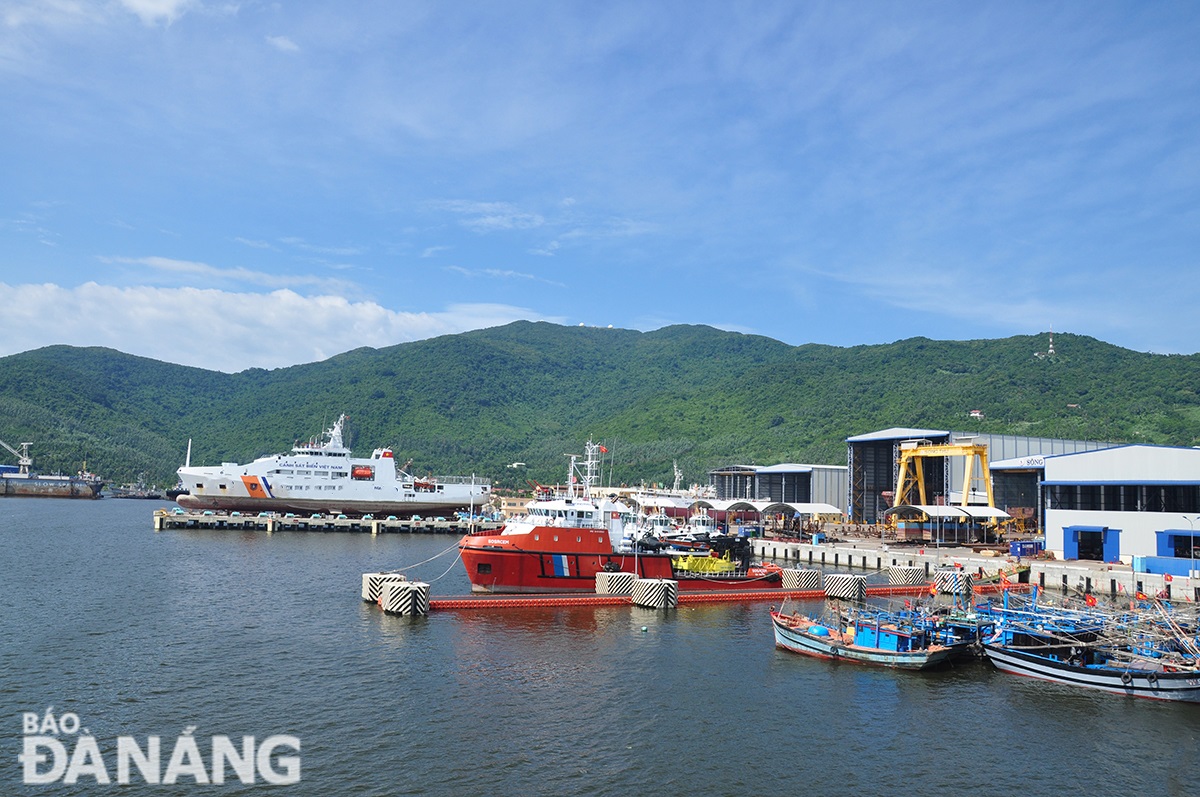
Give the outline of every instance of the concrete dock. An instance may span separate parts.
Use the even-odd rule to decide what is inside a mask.
[[[756,556],[803,567],[828,567],[882,571],[890,567],[923,567],[928,575],[940,568],[962,567],[964,571],[973,574],[991,574],[1020,565],[1030,565],[1028,581],[1042,589],[1069,594],[1090,594],[1111,599],[1133,598],[1138,594],[1185,602],[1200,602],[1200,579],[1136,572],[1127,564],[1077,560],[1068,561],[1038,558],[1017,558],[1009,556],[986,556],[967,547],[936,547],[929,544],[900,544],[866,540],[812,543],[766,537],[753,540],[753,549]]]
[[[155,510],[153,521],[154,531],[177,529],[219,529],[264,531],[268,533],[291,531],[359,532],[372,534],[395,533],[445,534],[460,535],[468,533],[470,529],[488,531],[500,529],[503,524],[498,521],[476,521],[473,526],[457,518],[435,519],[375,518],[353,518],[342,516],[322,515],[304,516],[274,513],[249,514],[167,510]]]

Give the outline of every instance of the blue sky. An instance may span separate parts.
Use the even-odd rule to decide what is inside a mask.
[[[1090,335],[1137,351],[1200,352],[1200,5],[1189,3],[527,2],[469,3],[0,0],[0,356],[57,343],[107,346],[133,354],[227,372],[316,361],[359,346],[377,347],[525,319],[649,330],[676,323],[701,323],[794,343],[874,344],[906,338],[971,339],[1059,331]]]

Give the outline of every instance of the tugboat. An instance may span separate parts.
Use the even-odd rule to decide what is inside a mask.
[[[178,470],[180,486],[187,491],[176,498],[177,504],[187,509],[263,512],[325,513],[353,515],[378,514],[402,516],[417,513],[451,512],[485,504],[490,497],[490,480],[472,477],[437,477],[415,478],[403,467],[397,467],[391,448],[376,448],[369,458],[355,458],[344,443],[343,432],[347,417],[343,413],[321,439],[295,445],[289,454],[277,454],[259,458],[248,464],[224,463],[220,466],[194,467],[190,465],[190,445],[186,464]]]
[[[468,534],[458,544],[474,592],[511,593],[577,593],[594,591],[596,574],[602,571],[635,573],[639,578],[662,578],[675,580],[680,590],[711,591],[780,589],[781,568],[771,565],[750,566],[748,540],[732,540],[712,546],[724,554],[728,566],[700,567],[685,554],[660,551],[642,552],[637,545],[616,547],[612,540],[622,541],[626,524],[634,523],[630,508],[610,499],[594,500],[591,492],[597,480],[600,445],[587,441],[582,467],[578,467],[579,455],[571,455],[566,489],[526,505],[526,515],[511,518],[500,532]],[[737,541],[743,546],[737,550],[730,550]],[[706,555],[714,564],[722,560]]]

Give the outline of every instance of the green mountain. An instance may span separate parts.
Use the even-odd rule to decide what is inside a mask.
[[[993,433],[1200,446],[1200,355],[1156,355],[1133,352],[1082,336],[1059,333],[1054,357],[1034,356],[1046,348],[1044,335],[995,340],[947,341],[913,338],[890,344],[842,348],[818,345],[791,346],[774,340],[698,326],[672,326],[652,332],[519,323],[383,348],[353,350],[322,362],[272,370],[252,369],[233,375],[159,362],[106,349],[53,346],[0,359],[0,439],[12,445],[29,440],[38,469],[72,472],[86,465],[114,482],[132,481],[142,471],[155,483],[171,485],[191,438],[193,464],[239,461],[288,449],[294,441],[319,435],[342,411],[350,417],[351,443],[360,454],[388,445],[419,474],[481,474],[509,487],[564,478],[567,452],[580,452],[589,435],[610,449],[613,482],[672,482],[672,462],[677,460],[687,482],[705,482],[707,470],[720,465],[791,462],[845,464],[846,437],[896,425]],[[16,462],[1,449],[0,462]]]

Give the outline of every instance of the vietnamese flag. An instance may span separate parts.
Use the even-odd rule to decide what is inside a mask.
[[[608,449],[603,445],[599,445],[599,451],[602,453],[608,453]]]

